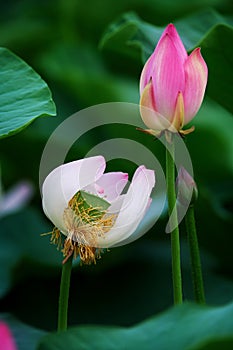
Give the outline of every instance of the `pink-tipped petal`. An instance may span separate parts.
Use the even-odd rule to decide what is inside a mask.
[[[200,52],[200,48],[196,48],[190,55],[185,63],[185,86],[184,97],[185,119],[185,125],[195,116],[199,109],[203,100],[207,82],[208,72],[207,66]]]
[[[175,27],[171,22],[166,28],[163,35],[164,35],[168,34],[177,50],[177,52],[183,62],[184,63],[188,56],[188,55],[185,48],[177,31]],[[162,37],[161,38],[162,40]]]
[[[111,173],[107,173],[102,176],[97,182],[100,186],[104,188],[104,192],[103,195],[106,200],[111,203],[114,200],[120,195],[126,185],[128,181],[128,175],[127,173],[119,172],[113,172]]]
[[[154,69],[153,64],[155,63],[154,60],[154,52],[148,59],[145,64],[141,73],[140,80],[140,95],[142,95],[144,89],[149,82],[150,82],[152,74]]]
[[[165,29],[154,51],[145,64],[141,73],[140,82],[140,93],[141,95],[145,87],[149,82],[154,73],[154,72],[157,68],[157,63],[156,58],[157,52],[161,46],[161,42],[163,41],[166,36],[168,36],[171,40],[176,49],[176,55],[178,55],[182,63],[184,63],[188,56],[186,50],[184,46],[174,25],[173,24],[169,24]]]
[[[100,156],[87,158],[61,165],[55,169],[48,175],[43,184],[42,191],[42,201],[44,212],[53,223],[58,228],[66,235],[66,229],[64,225],[63,218],[64,209],[67,207],[69,200],[73,197],[76,192],[90,184],[96,182],[102,175],[106,165],[104,157]]]
[[[128,181],[128,174],[121,172],[110,172],[112,173],[107,173],[102,175],[95,184],[92,184],[84,188],[85,191],[92,193],[105,199],[110,203],[116,199],[120,195]]]
[[[171,121],[174,114],[177,95],[179,91],[184,91],[185,81],[185,76],[183,63],[183,59],[179,53],[170,36],[167,33],[160,41],[157,47],[156,47],[154,59],[156,60],[156,68],[153,73],[152,81],[154,90],[154,95],[156,98],[156,103],[157,111],[162,115]]]
[[[144,89],[141,96],[140,103],[140,113],[143,121],[148,128],[153,130],[160,131],[161,131],[169,127],[170,123],[170,122],[159,113],[156,110],[153,89],[152,81],[150,81]]]
[[[3,350],[16,350],[16,346],[13,338],[9,328],[4,322],[0,322],[0,349]]]

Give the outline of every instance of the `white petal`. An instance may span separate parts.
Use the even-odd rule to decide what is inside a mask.
[[[90,184],[97,181],[102,175],[106,165],[105,160],[102,156],[96,156],[75,161],[62,165],[53,170],[46,178],[42,187],[42,201],[44,212],[57,228],[66,234],[66,229],[63,222],[63,216],[64,210],[67,206],[70,199],[74,196],[76,192]]]
[[[143,221],[149,208],[152,200],[151,197],[148,202],[148,204],[145,210],[141,220],[137,227],[131,235],[115,244],[114,245],[113,247],[116,247],[131,243],[132,242],[135,240],[136,240],[142,236],[145,232],[146,231],[139,228],[143,225],[142,223],[142,219]]]
[[[143,165],[136,170],[132,182],[120,208],[116,221],[114,225],[109,232],[107,232],[104,238],[98,238],[98,246],[104,248],[110,247],[124,240],[130,236],[136,229],[143,217],[148,206],[148,203],[153,186],[154,188],[155,180],[154,171],[146,169]],[[110,206],[109,211],[113,208]]]

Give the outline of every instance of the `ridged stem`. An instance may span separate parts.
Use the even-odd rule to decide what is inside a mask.
[[[200,255],[196,230],[194,208],[193,206],[190,206],[186,214],[185,219],[186,228],[188,239],[188,241],[190,252],[191,265],[194,294],[196,302],[203,304],[205,303],[205,297],[203,280]]]
[[[180,251],[180,247],[179,230],[177,216],[176,203],[175,180],[175,166],[174,162],[175,148],[174,143],[172,139],[172,135],[169,135],[166,146],[166,173],[167,189],[168,209],[170,220],[172,211],[173,213],[172,220],[174,221],[170,223],[175,227],[171,233],[170,232],[171,238],[171,243],[172,265],[172,272],[173,288],[173,292],[174,304],[181,304],[183,300],[182,293],[182,283],[181,270]]]
[[[60,286],[59,304],[58,313],[58,331],[63,331],[67,330],[68,309],[69,293],[70,285],[70,281],[72,266],[73,255],[71,255],[66,261],[63,265]]]

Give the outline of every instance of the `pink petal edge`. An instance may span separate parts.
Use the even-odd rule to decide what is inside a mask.
[[[176,48],[170,36],[167,33],[160,41],[156,49],[154,58],[156,61],[156,70],[154,70],[152,79],[154,95],[156,100],[157,111],[166,118],[171,121],[174,114],[177,95],[179,91],[183,92],[185,85],[185,75],[184,71],[183,60],[178,53]]]
[[[198,111],[202,103],[207,83],[208,73],[208,69],[206,64],[200,52],[200,48],[196,48],[190,55],[185,63],[185,88],[184,95],[185,117],[185,124],[192,120]]]

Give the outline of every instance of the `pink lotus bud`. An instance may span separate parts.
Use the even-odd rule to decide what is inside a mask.
[[[142,71],[140,81],[140,92],[141,98],[140,102],[142,118],[145,124],[157,134],[164,130],[169,130],[173,132],[178,132],[187,133],[187,131],[181,131],[182,127],[191,121],[198,111],[202,103],[207,82],[208,71],[207,66],[200,52],[200,48],[197,48],[188,56],[183,44],[173,24],[169,24],[163,33],[154,51],[147,61]]]
[[[186,168],[181,167],[178,173],[177,180],[176,179],[177,196],[178,202],[182,205],[187,206],[192,205],[196,201],[198,196],[198,192],[196,184],[194,180],[191,176],[185,169]]]
[[[16,350],[16,346],[14,340],[12,336],[9,328],[5,322],[1,321],[0,322],[0,350]]]

